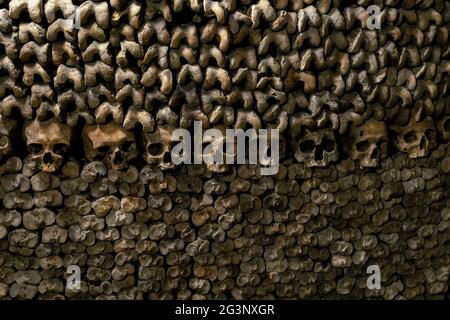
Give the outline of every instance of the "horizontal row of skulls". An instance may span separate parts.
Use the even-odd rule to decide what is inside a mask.
[[[103,161],[110,168],[121,170],[128,167],[129,162],[138,157],[140,153],[149,164],[158,165],[162,170],[174,168],[170,155],[173,146],[172,133],[175,128],[164,126],[158,126],[155,131],[150,133],[142,132],[138,142],[134,132],[114,123],[87,125],[82,130],[81,136],[85,153],[85,158],[89,161]],[[358,162],[360,167],[377,167],[382,159],[388,155],[389,138],[388,129],[385,123],[371,118],[358,127],[352,127],[347,135],[340,140],[342,148],[339,148],[334,131],[328,128],[311,131],[306,129],[300,137],[296,138],[289,137],[292,148],[292,152],[296,160],[311,167],[322,167],[339,160],[339,149],[343,149],[349,157]],[[22,134],[29,153],[26,159],[35,163],[43,172],[55,172],[60,168],[68,154],[72,139],[76,133],[66,124],[60,122],[55,118],[44,121],[33,120],[25,123]],[[410,158],[426,157],[437,145],[437,132],[434,120],[428,116],[423,119],[411,117],[411,121],[405,126],[394,126],[390,127],[394,135],[393,142],[397,149],[408,154]],[[0,117],[0,159],[14,153],[14,140],[20,138],[13,135],[15,121]],[[440,126],[444,128],[443,137],[445,141],[450,140],[450,117],[446,117],[440,121]],[[208,168],[213,172],[222,172],[227,170],[227,165],[213,165]],[[286,146],[286,139],[280,135],[280,151],[282,155]]]

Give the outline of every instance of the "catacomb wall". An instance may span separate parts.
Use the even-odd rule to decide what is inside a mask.
[[[0,0],[0,298],[9,299],[162,299],[226,299],[315,298],[448,299],[450,264],[450,86],[449,3],[441,0],[420,1],[208,0],[88,1],[66,0]],[[170,159],[170,134],[179,127],[192,131],[194,121],[201,121],[204,129],[277,129],[280,133],[280,165],[277,174],[261,176],[260,165],[175,165]],[[367,266],[376,265],[381,269],[381,289],[367,289]],[[67,285],[70,265],[81,268],[81,284],[76,289]]]

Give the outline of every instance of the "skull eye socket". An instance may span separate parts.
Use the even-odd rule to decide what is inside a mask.
[[[335,146],[335,142],[333,140],[327,139],[325,138],[322,143],[323,147],[325,151],[329,152],[333,151]]]
[[[32,143],[34,144],[29,144],[28,147],[30,153],[39,153],[43,150],[43,146],[42,145],[37,143]]]
[[[417,132],[415,130],[411,130],[413,131],[408,132],[403,135],[403,138],[406,143],[411,143],[417,140]]]
[[[130,151],[130,150],[132,147],[134,143],[133,141],[129,140],[130,141],[125,141],[122,146],[122,150],[126,152]]]
[[[308,140],[301,142],[299,148],[300,146],[300,150],[305,153],[311,153],[315,148],[315,143],[311,140]]]
[[[42,162],[43,160],[43,163],[48,165],[52,163],[53,162],[53,158],[51,154],[51,153],[46,152],[43,157]]]
[[[67,145],[62,143],[57,143],[59,144],[55,144],[53,148],[53,152],[60,155],[64,153],[66,151],[67,147]]]
[[[160,155],[163,151],[163,145],[160,143],[155,143],[148,145],[147,149],[150,155],[155,156],[156,156]]]
[[[359,142],[356,144],[356,150],[359,152],[363,152],[367,151],[370,145],[370,143],[366,140]]]
[[[435,131],[431,129],[429,129],[425,131],[425,136],[430,140],[434,140],[435,138]]]
[[[102,146],[96,149],[101,153],[108,153],[110,151],[110,147],[108,146]]]

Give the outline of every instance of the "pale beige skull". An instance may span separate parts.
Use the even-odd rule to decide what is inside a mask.
[[[13,130],[15,130],[17,123],[17,121],[5,118],[0,115],[0,159],[8,155],[12,152],[13,148]]]
[[[104,161],[109,168],[120,170],[126,168],[131,160],[137,157],[138,153],[135,137],[133,133],[114,123],[109,123],[103,125],[99,124],[91,125],[85,127],[82,135],[86,158],[90,161]]]
[[[417,121],[412,117],[407,125],[402,127],[398,126],[393,126],[392,128],[396,133],[397,135],[394,141],[395,146],[401,151],[407,153],[410,158],[417,158],[427,156],[432,149],[436,146],[436,130],[434,122],[431,117],[427,117],[422,121]]]
[[[59,121],[54,118],[46,121],[41,121],[35,120],[27,125],[24,132],[28,149],[32,153],[31,160],[38,162],[42,171],[47,172],[56,172],[61,165],[63,161],[65,153],[70,146],[71,130],[68,125],[60,123]]]
[[[157,127],[154,133],[142,133],[142,142],[144,158],[149,164],[157,164],[162,170],[173,169],[176,165],[172,162],[171,155],[171,150],[174,143],[176,143],[171,141],[172,133],[174,129],[171,127]]]
[[[296,147],[295,157],[297,161],[304,163],[309,167],[322,167],[327,166],[330,162],[338,160],[339,154],[334,132],[330,129],[320,129],[316,131],[309,131],[307,128],[305,134],[294,144]]]
[[[388,139],[388,135],[386,126],[384,122],[371,119],[364,123],[360,126],[351,128],[350,135],[352,142],[350,152],[351,159],[358,161],[361,168],[366,167],[375,167],[379,166],[381,159],[387,156]]]

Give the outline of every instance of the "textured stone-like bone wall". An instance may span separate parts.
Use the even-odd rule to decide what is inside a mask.
[[[38,299],[90,298],[95,299],[219,299],[317,298],[448,299],[450,264],[450,119],[449,94],[450,48],[448,40],[450,7],[446,1],[314,1],[184,0],[152,1],[0,0],[0,299]],[[170,149],[168,136],[176,127],[191,130],[196,119],[206,128],[274,128],[280,130],[281,156],[278,174],[262,177],[256,165],[173,165],[164,156]],[[381,290],[367,289],[367,266],[378,265],[381,270]],[[367,27],[367,8],[374,3],[381,8],[381,29]],[[67,268],[73,264],[81,268],[81,289],[67,288]]]

